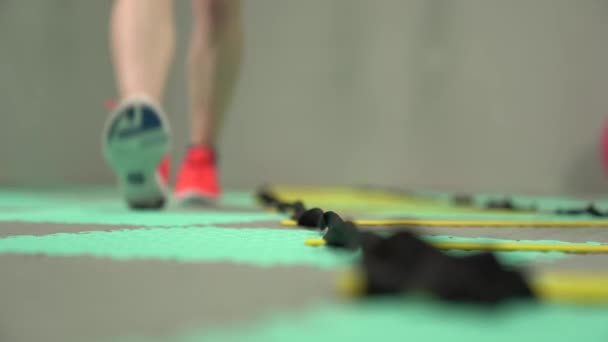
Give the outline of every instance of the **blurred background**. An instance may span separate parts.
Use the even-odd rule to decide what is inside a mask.
[[[242,76],[219,146],[223,183],[229,187],[248,188],[264,183],[329,184],[368,184],[414,188],[463,189],[473,191],[533,192],[542,194],[603,192],[608,186],[601,169],[598,146],[603,122],[608,112],[608,2],[601,0],[258,0],[244,1],[245,57]],[[104,100],[116,96],[108,49],[107,25],[111,2],[71,0],[36,1],[0,0],[0,185],[112,184],[114,178],[100,156],[100,134],[105,117]],[[190,23],[190,1],[178,1],[178,49],[165,103],[174,131],[173,159],[179,159],[186,145],[187,118],[184,58]]]

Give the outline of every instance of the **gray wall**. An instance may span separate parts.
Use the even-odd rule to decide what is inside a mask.
[[[224,184],[232,186],[251,186],[267,181],[276,183],[371,184],[537,192],[599,192],[608,187],[601,174],[597,146],[601,126],[608,111],[608,2],[599,0],[375,0],[245,0],[246,54],[241,82],[227,120],[220,146]],[[99,134],[105,115],[102,102],[114,92],[107,46],[107,24],[110,2],[73,0],[0,0],[0,184],[65,183],[101,183],[113,181],[99,154]],[[166,102],[176,134],[174,150],[177,159],[185,146],[186,116],[183,57],[189,24],[188,1],[179,0],[179,48]]]

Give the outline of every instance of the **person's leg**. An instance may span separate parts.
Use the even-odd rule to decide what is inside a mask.
[[[173,0],[115,0],[110,23],[111,45],[116,78],[121,100],[119,106],[109,115],[104,132],[104,156],[116,174],[123,194],[130,206],[134,208],[158,208],[163,206],[169,175],[169,159],[164,157],[169,147],[169,134],[168,121],[162,110],[161,105],[164,88],[173,53],[174,37]]]
[[[142,95],[149,97],[158,102],[162,102],[162,97],[169,68],[173,57],[175,36],[173,0],[115,0],[113,5],[110,25],[112,54],[115,73],[121,99]]]
[[[220,121],[228,105],[239,70],[242,52],[242,32],[240,0],[193,0],[193,23],[188,56],[188,66],[187,73],[189,85],[189,97],[191,118],[190,135],[190,143],[200,145],[213,145],[217,137]]]
[[[188,59],[187,75],[189,84],[190,136],[190,145],[177,178],[176,195],[177,199],[202,199],[217,198],[220,194],[216,171],[214,150],[222,118],[229,104],[239,71],[242,53],[242,29],[240,0],[193,0],[193,20]]]

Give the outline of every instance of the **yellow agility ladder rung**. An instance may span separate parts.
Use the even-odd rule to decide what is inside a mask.
[[[352,222],[360,226],[405,226],[438,227],[468,227],[472,228],[495,227],[532,228],[536,227],[555,228],[582,228],[587,227],[608,228],[608,220],[602,220],[558,221],[546,220],[542,221],[538,220],[506,220],[502,221],[498,220],[438,220],[416,219],[359,219]],[[297,226],[297,222],[293,220],[284,220],[280,223],[285,226]]]
[[[493,242],[489,243],[483,242],[429,242],[435,247],[444,250],[464,250],[469,251],[473,250],[482,251],[527,251],[550,252],[558,252],[582,254],[595,254],[608,253],[608,245],[572,244],[546,244],[536,243],[514,242]],[[317,247],[326,245],[326,241],[321,238],[313,238],[304,240],[305,245]]]

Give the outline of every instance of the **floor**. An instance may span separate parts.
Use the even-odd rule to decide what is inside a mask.
[[[571,341],[575,339],[590,341],[608,341],[608,306],[555,303],[511,303],[496,309],[440,303],[429,298],[407,297],[358,301],[343,299],[335,294],[336,273],[353,264],[359,255],[303,245],[304,239],[319,236],[317,232],[282,226],[280,222],[285,216],[260,208],[250,191],[229,191],[217,206],[205,208],[185,208],[172,205],[163,212],[129,212],[112,187],[66,187],[38,189],[0,189],[0,342],[39,341],[330,341],[408,340],[494,341],[533,340]],[[391,196],[367,194],[355,196],[352,191],[336,189],[323,193],[318,190],[308,192],[286,188],[285,197],[304,197],[308,203],[335,210],[347,216],[375,217],[514,218],[513,214],[460,209],[449,206],[442,194],[430,193],[415,200],[396,203]],[[608,228],[464,228],[434,227],[418,229],[421,234],[440,240],[541,240],[553,243],[581,242],[608,243]],[[575,256],[554,252],[499,252],[500,259],[538,273],[550,270],[575,270],[595,273],[608,270],[608,256],[598,255]],[[548,207],[570,203],[568,199],[522,198]]]

